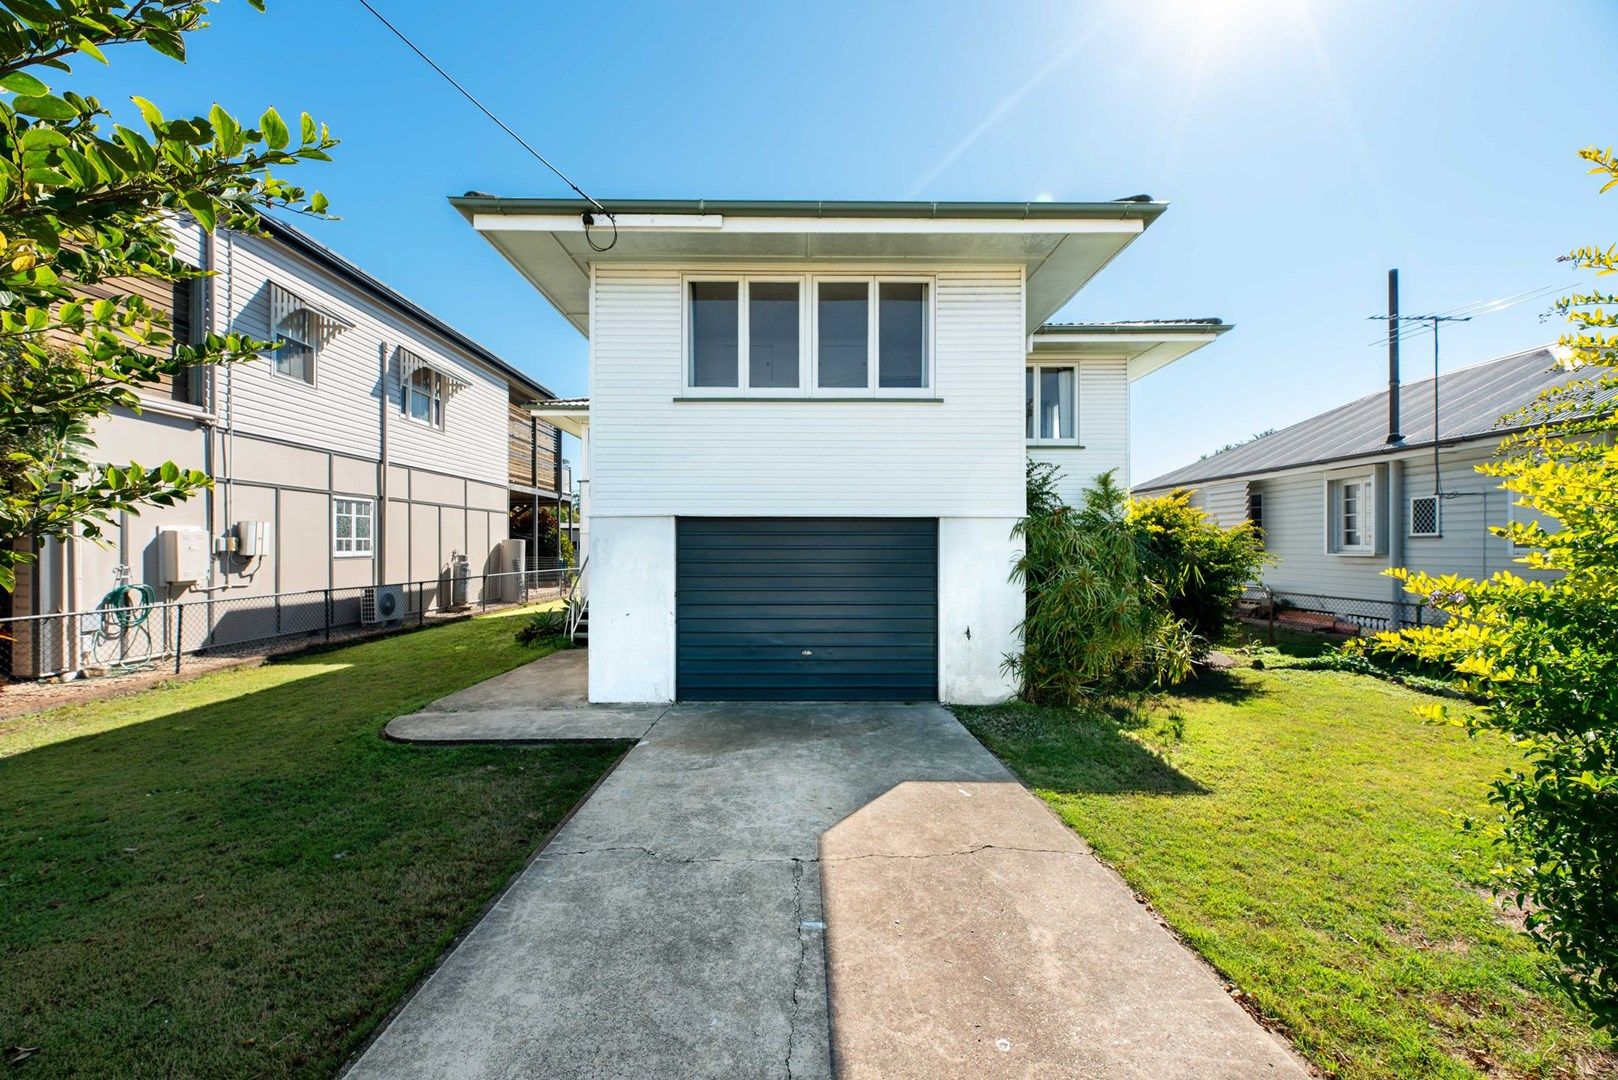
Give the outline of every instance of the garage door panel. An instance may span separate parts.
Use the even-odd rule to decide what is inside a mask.
[[[679,519],[677,549],[677,694],[687,699],[788,700],[934,699],[937,682],[936,520],[924,519]]]

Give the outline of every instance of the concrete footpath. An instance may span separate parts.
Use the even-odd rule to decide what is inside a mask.
[[[399,1013],[350,1071],[350,1077],[825,1077],[896,1077],[1056,1076],[1170,1078],[1304,1077],[1288,1049],[1246,1015],[1112,874],[941,707],[934,705],[711,705],[656,709],[644,737]]]

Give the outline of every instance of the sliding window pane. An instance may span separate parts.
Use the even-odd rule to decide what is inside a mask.
[[[1070,439],[1074,437],[1074,408],[1075,370],[1071,367],[1046,367],[1040,369],[1040,439]]]
[[[879,283],[879,386],[886,388],[920,388],[926,386],[926,334],[927,286],[923,283]]]
[[[818,285],[818,386],[826,388],[866,388],[869,384],[869,289],[866,283],[827,282]]]
[[[796,388],[799,384],[800,330],[800,286],[795,282],[751,282],[748,287],[749,305],[749,386],[756,388]]]
[[[739,302],[739,283],[733,282],[692,282],[690,286],[691,366],[691,386],[696,387],[713,387],[730,388],[738,386]]]

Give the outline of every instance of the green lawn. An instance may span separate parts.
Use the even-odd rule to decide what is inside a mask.
[[[517,614],[472,620],[251,669],[229,671],[116,699],[0,723],[0,1048],[37,1047],[14,1071],[20,1076],[326,1076],[332,1073],[621,752],[623,747],[489,748],[409,747],[378,736],[387,719],[549,651],[514,644]]]
[[[1486,812],[1485,783],[1513,760],[1510,748],[1496,740],[1470,740],[1460,731],[1426,725],[1412,714],[1418,694],[1363,675],[1272,668],[1206,675],[1138,718],[1020,706],[957,710],[965,723],[1016,771],[1200,952],[1286,1030],[1307,1058],[1340,1077],[1590,1077],[1618,1075],[1618,1054],[1549,983],[1545,961],[1481,889],[1491,857],[1485,840],[1457,828],[1459,818]]]

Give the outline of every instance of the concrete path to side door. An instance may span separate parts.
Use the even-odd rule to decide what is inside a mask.
[[[616,1077],[825,1077],[895,1077],[1300,1078],[1308,1075],[1288,1049],[1231,1001],[1213,974],[1175,940],[1086,847],[938,705],[707,705],[659,709],[649,731],[384,1030],[347,1075],[353,1078]]]

